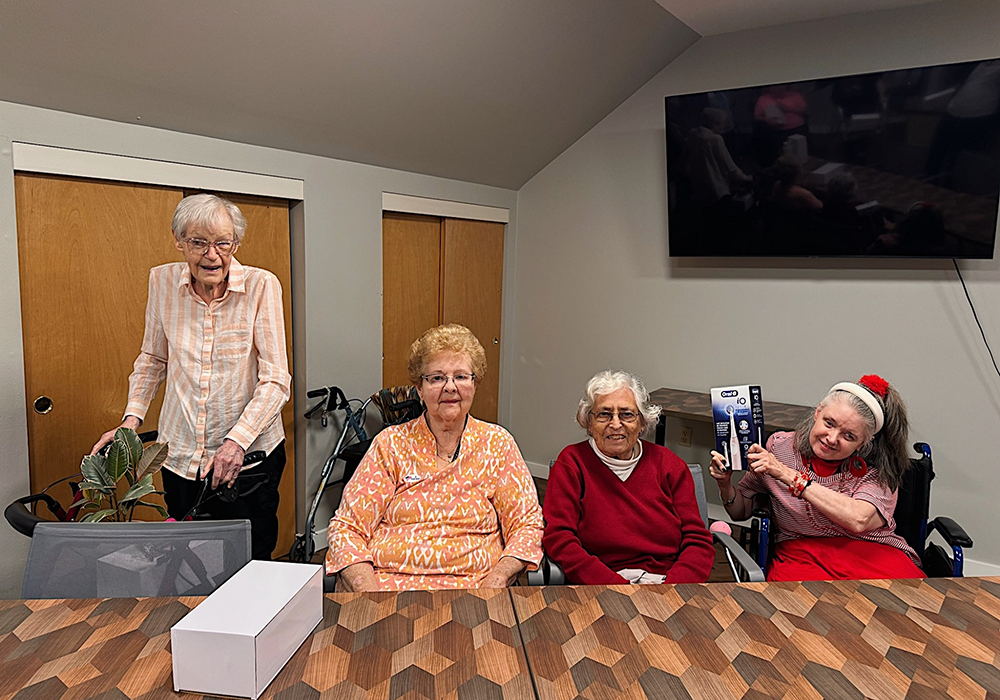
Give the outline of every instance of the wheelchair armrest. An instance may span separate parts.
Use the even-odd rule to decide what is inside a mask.
[[[328,574],[324,572],[323,583],[323,593],[332,593],[336,592],[337,574]]]
[[[712,531],[713,539],[723,545],[731,556],[730,560],[733,565],[746,575],[749,582],[762,582],[766,579],[760,566],[753,559],[732,537],[723,533]],[[740,579],[738,572],[734,570],[734,574],[739,582]]]
[[[528,586],[557,585],[566,585],[567,581],[565,575],[560,566],[544,554],[537,570],[528,572],[527,577]]]
[[[949,545],[953,547],[973,548],[973,541],[960,525],[951,518],[942,516],[928,522],[928,532],[936,530],[941,534]]]
[[[44,519],[29,511],[28,505],[40,501],[45,503],[50,511],[54,512],[61,509],[56,501],[46,494],[42,493],[21,498],[8,505],[4,511],[4,517],[16,531],[29,537],[33,535],[34,527],[40,522],[48,522]]]

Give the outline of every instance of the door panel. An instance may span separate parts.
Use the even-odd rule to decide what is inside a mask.
[[[407,362],[411,344],[424,332],[440,324],[440,274],[441,220],[435,217],[388,213],[383,216],[383,387],[409,385]]]
[[[443,284],[443,323],[459,323],[469,328],[482,344],[486,352],[488,366],[486,375],[477,390],[471,413],[481,420],[496,422],[498,413],[499,370],[502,294],[504,225],[500,223],[473,221],[461,219],[444,219]]]
[[[120,422],[127,398],[127,379],[141,345],[149,268],[177,257],[168,225],[182,193],[175,189],[17,173],[15,187],[31,489],[34,493],[56,480],[77,472],[82,458],[102,433]],[[52,410],[44,416],[33,411],[33,400],[42,395],[52,398]],[[155,429],[163,392],[152,404],[144,429]],[[70,489],[64,483],[52,494],[65,505],[70,501]]]

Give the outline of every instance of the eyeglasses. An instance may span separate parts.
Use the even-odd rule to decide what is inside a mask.
[[[214,247],[219,255],[228,255],[232,253],[239,244],[233,240],[225,240],[212,242],[198,238],[185,238],[184,241],[194,253],[201,254],[205,254],[210,247]]]
[[[442,388],[447,384],[448,380],[452,380],[456,387],[468,387],[475,381],[475,373],[461,373],[453,375],[447,375],[436,373],[435,374],[421,375],[422,379],[427,382],[430,387],[435,388]]]
[[[589,412],[596,422],[601,423],[608,423],[612,421],[616,414],[610,411],[601,411],[597,413]],[[620,422],[627,424],[635,422],[639,417],[638,413],[626,410],[617,412],[617,416]]]

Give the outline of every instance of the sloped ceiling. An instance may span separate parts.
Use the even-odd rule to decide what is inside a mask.
[[[305,0],[281,3],[270,0],[87,0],[0,0],[0,96],[1,100],[516,189],[583,134],[699,37],[652,0]]]
[[[663,7],[702,36],[721,34],[755,28],[850,14],[925,4],[942,0],[655,0]]]
[[[523,184],[701,36],[825,16],[923,3],[928,0],[299,0],[281,3],[269,0],[0,0],[0,100],[515,189]]]

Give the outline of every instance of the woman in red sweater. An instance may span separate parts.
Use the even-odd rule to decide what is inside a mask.
[[[668,449],[639,439],[639,435],[656,422],[661,408],[648,403],[648,393],[638,378],[625,372],[603,371],[591,378],[577,413],[577,422],[588,432],[589,440],[565,447],[551,468],[543,506],[545,522],[543,546],[548,556],[562,567],[571,584],[686,583],[707,581],[715,556],[712,538],[701,519],[688,465]]]

